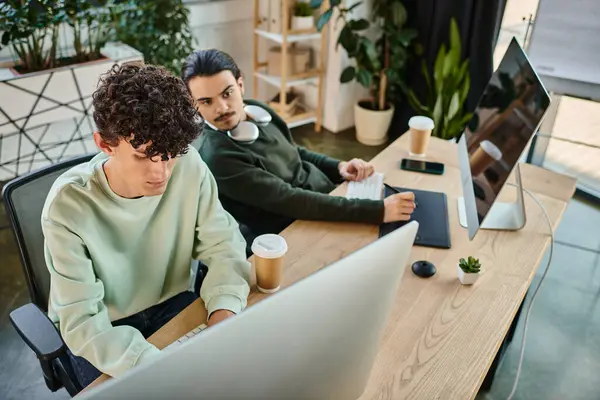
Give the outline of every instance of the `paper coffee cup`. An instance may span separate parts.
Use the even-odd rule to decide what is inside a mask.
[[[482,140],[480,144],[476,151],[470,156],[470,165],[472,176],[477,176],[484,172],[488,168],[490,167],[493,162],[502,160],[502,154],[499,148],[490,141],[488,140]]]
[[[425,156],[432,132],[435,126],[434,122],[431,118],[423,116],[413,116],[408,123],[409,127],[410,141],[409,154],[412,156]]]
[[[257,237],[253,242],[251,249],[254,254],[254,262],[256,277],[257,287],[260,292],[267,293],[273,293],[279,290],[283,276],[283,260],[288,248],[286,241],[282,236],[275,234],[266,234]]]

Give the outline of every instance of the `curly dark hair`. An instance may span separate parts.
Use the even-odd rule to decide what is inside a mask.
[[[126,139],[136,149],[145,144],[151,142],[144,152],[149,159],[160,155],[163,160],[186,153],[189,145],[202,133],[202,125],[198,123],[199,116],[189,92],[181,78],[175,76],[162,67],[135,62],[120,65],[116,64],[100,78],[99,85],[93,96],[94,119],[101,137],[109,145],[116,146],[120,140]]]

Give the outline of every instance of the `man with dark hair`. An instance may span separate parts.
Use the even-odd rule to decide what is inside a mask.
[[[73,168],[58,178],[49,193],[42,215],[46,262],[51,276],[49,316],[59,327],[80,384],[85,387],[103,372],[117,377],[133,366],[152,360],[160,350],[145,340],[198,297],[191,290],[191,258],[201,260],[209,267],[200,292],[209,314],[208,324],[212,325],[240,311],[245,307],[249,290],[250,267],[245,257],[245,244],[234,219],[221,207],[214,178],[196,151],[189,151],[191,142],[202,132],[193,102],[183,82],[160,67],[140,64],[116,65],[102,78],[93,96],[94,118],[98,129],[93,138],[101,152],[89,162]]]
[[[327,195],[343,180],[360,181],[374,173],[373,166],[362,160],[340,161],[295,145],[285,122],[269,107],[254,100],[244,100],[244,83],[239,68],[230,56],[216,49],[196,51],[189,56],[183,67],[182,76],[196,103],[196,108],[204,120],[204,132],[199,141],[199,152],[215,176],[223,205],[240,223],[249,226],[252,235],[279,232],[296,219],[377,223],[408,220],[414,209],[414,194],[409,192],[397,194],[382,200],[351,199]],[[245,104],[261,106],[272,116],[269,124],[256,124],[259,132],[258,138],[250,144],[235,140],[235,135],[229,134],[243,121],[252,119],[244,110]]]

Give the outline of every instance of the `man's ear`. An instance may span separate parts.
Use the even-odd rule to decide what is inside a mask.
[[[114,155],[114,151],[113,147],[106,143],[101,136],[99,132],[97,132],[97,131],[93,133],[93,138],[96,145],[101,151],[110,156]]]
[[[244,82],[242,77],[239,77],[237,81],[239,88],[240,86],[240,90],[243,98],[245,91]]]

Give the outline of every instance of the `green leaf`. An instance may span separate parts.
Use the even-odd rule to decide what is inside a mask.
[[[405,29],[400,32],[399,32],[395,38],[396,39],[405,47],[408,47],[413,39],[417,37],[418,33],[415,29]]]
[[[433,90],[432,84],[431,83],[431,79],[425,60],[422,60],[421,66],[421,70],[426,82],[427,86],[428,92],[432,92]]]
[[[330,0],[330,4],[332,8],[341,4],[342,0]]]
[[[452,96],[449,106],[447,116],[448,120],[452,120],[455,116],[459,110],[460,106],[459,92],[455,92]]]
[[[347,26],[354,31],[359,31],[364,30],[369,28],[370,24],[368,20],[364,19],[359,19],[357,20],[352,20],[348,22]]]
[[[449,52],[453,54],[453,64],[457,66],[460,61],[461,57],[461,46],[459,29],[456,20],[452,17],[450,24],[450,50]]]
[[[458,83],[459,82],[461,82],[468,73],[469,64],[469,60],[467,59],[468,60],[464,60],[457,74]]]
[[[446,53],[445,44],[442,44],[438,52],[434,66],[434,76],[435,86],[436,92],[439,92],[443,82],[444,61]]]
[[[8,31],[4,31],[2,35],[1,44],[4,46],[8,44],[10,40],[10,33]]]
[[[468,121],[464,123],[464,117],[461,119],[455,119],[451,120],[449,124],[447,125],[446,134],[448,138],[455,138],[461,135],[465,129]],[[471,114],[466,116],[471,117]]]
[[[473,115],[472,113],[468,113],[463,116],[462,116],[460,120],[460,124],[461,126],[465,126],[470,122],[473,117]]]
[[[355,36],[352,32],[348,26],[344,26],[340,32],[338,38],[337,45],[341,45],[349,54],[351,57],[356,50],[358,44],[357,43]]]
[[[461,50],[460,37],[458,31],[458,27],[455,20],[452,18],[450,26],[450,44],[449,48],[444,60],[444,66],[443,71],[444,77],[448,77],[448,76],[456,71],[459,67],[460,62],[461,58]],[[459,84],[460,79],[455,80],[455,84]]]
[[[349,66],[345,68],[340,77],[340,82],[342,83],[346,83],[351,81],[355,78],[356,72],[355,68],[353,66]]]
[[[425,114],[427,116],[431,116],[432,114],[431,110],[430,110],[421,103],[416,96],[416,95],[412,89],[410,89],[407,94],[408,101],[411,106],[416,112]]]
[[[378,70],[381,68],[380,55],[375,46],[371,41],[364,37],[362,37],[362,43],[369,61],[374,70]]]
[[[434,121],[435,127],[436,132],[439,132],[438,127],[439,127],[443,129],[441,126],[442,116],[443,109],[442,111],[442,103],[443,99],[441,95],[438,95],[433,111],[433,115],[432,117]]]
[[[456,71],[458,64],[456,63],[454,58],[455,56],[452,49],[450,49],[450,50],[446,55],[445,60],[444,58],[443,72],[443,76],[446,77],[450,76],[451,72]]]
[[[464,104],[468,96],[470,88],[470,75],[466,75],[466,76],[464,80],[460,95],[460,104]]]
[[[398,27],[402,26],[406,23],[407,19],[407,12],[405,6],[400,2],[392,2],[389,12],[391,13],[391,17],[394,25],[398,26]]]
[[[370,73],[367,70],[361,69],[357,72],[356,78],[359,83],[363,86],[368,89],[371,87],[372,77]]]
[[[324,26],[328,23],[331,18],[333,12],[333,8],[331,8],[328,10],[320,16],[317,22],[317,27],[318,31],[321,31]]]

